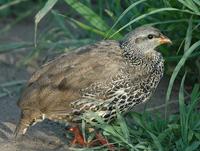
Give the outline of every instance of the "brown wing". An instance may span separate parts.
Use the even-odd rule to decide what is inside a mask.
[[[45,65],[31,77],[19,103],[20,108],[29,108],[27,109],[35,108],[39,109],[42,113],[46,113],[53,110],[63,110],[70,111],[70,102],[74,101],[81,98],[80,90],[84,89],[90,86],[91,84],[104,81],[105,80],[110,79],[118,73],[121,67],[123,61],[121,57],[121,50],[118,43],[113,41],[103,41],[92,45],[78,49],[74,52],[69,54],[65,54],[48,63]]]

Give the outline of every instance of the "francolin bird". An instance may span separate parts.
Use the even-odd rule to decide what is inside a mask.
[[[21,110],[21,118],[16,129],[15,134],[22,133],[24,134],[29,127],[37,122],[45,119],[66,121],[73,124],[79,122],[83,114],[91,111],[94,112],[108,122],[116,118],[116,112],[125,113],[129,111],[138,104],[145,102],[150,99],[163,75],[164,60],[161,54],[154,49],[161,44],[171,43],[170,39],[163,35],[158,29],[148,26],[142,26],[127,34],[124,39],[120,41],[110,40],[101,41],[91,45],[85,46],[68,53],[66,53],[43,65],[39,70],[34,73],[28,82],[26,87],[18,103]],[[75,135],[74,144],[79,135]],[[71,129],[71,131],[76,131],[76,129]]]

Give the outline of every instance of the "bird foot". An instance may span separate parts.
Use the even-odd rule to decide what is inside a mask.
[[[74,138],[71,142],[72,147],[73,145],[77,145],[77,144],[79,145],[88,147],[96,145],[97,141],[98,142],[102,145],[104,145],[108,146],[109,151],[115,151],[114,145],[109,143],[107,139],[103,137],[100,133],[96,133],[95,135],[96,139],[91,141],[92,142],[85,142],[85,141],[81,132],[78,127],[73,127],[69,128],[69,131],[73,133],[74,134]]]
[[[96,137],[95,135],[96,139],[96,140],[91,141],[89,144],[89,146],[93,146],[93,143],[94,145],[97,141],[98,142],[102,145],[104,145],[108,146],[109,151],[115,151],[115,149],[114,145],[109,143],[108,140],[99,133],[96,133]]]
[[[71,143],[71,145],[75,145],[78,144],[82,146],[87,146],[87,142],[85,142],[83,136],[80,131],[78,127],[72,127],[68,130],[74,134],[74,138]]]

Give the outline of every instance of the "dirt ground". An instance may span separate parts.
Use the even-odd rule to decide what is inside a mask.
[[[28,133],[23,137],[21,137],[16,140],[14,139],[13,134],[15,127],[20,115],[20,112],[16,104],[17,101],[20,95],[20,91],[23,86],[25,80],[27,80],[35,69],[31,67],[17,67],[16,62],[24,57],[24,56],[28,50],[23,50],[15,53],[4,54],[0,54],[0,103],[0,151],[61,151],[65,151],[69,150],[66,142],[66,138],[63,136],[64,132],[64,126],[54,122],[49,121],[45,121],[37,124],[29,129]],[[33,32],[34,28],[32,24],[28,23],[21,23],[5,34],[0,36],[0,43],[10,42],[33,41]],[[164,104],[165,96],[168,83],[168,78],[164,77],[156,91],[156,92],[152,99],[148,103],[138,106],[133,110],[140,112],[144,111],[144,105],[150,110]],[[176,102],[169,106],[171,112],[176,112],[177,110],[176,95],[177,97],[178,87],[173,90],[172,102]],[[13,81],[18,82],[23,84],[18,84],[10,86],[6,86],[5,83],[11,82]],[[157,110],[155,110],[152,112],[164,111],[162,107]],[[0,27],[4,27],[6,25],[2,23]]]

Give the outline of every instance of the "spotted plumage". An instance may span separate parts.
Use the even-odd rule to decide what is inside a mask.
[[[42,66],[39,70],[34,73],[26,86],[18,103],[21,110],[21,118],[16,129],[16,133],[23,131],[25,134],[26,129],[33,124],[46,118],[53,120],[59,120],[71,122],[78,122],[83,114],[87,115],[87,112],[93,111],[104,119],[104,120],[109,122],[116,117],[116,112],[125,113],[132,109],[135,105],[146,101],[150,98],[157,86],[163,74],[163,59],[161,54],[154,49],[162,43],[168,43],[171,41],[158,31],[158,29],[151,27],[140,27],[127,35],[122,41],[106,40],[87,46],[82,47],[72,52],[64,54]]]

